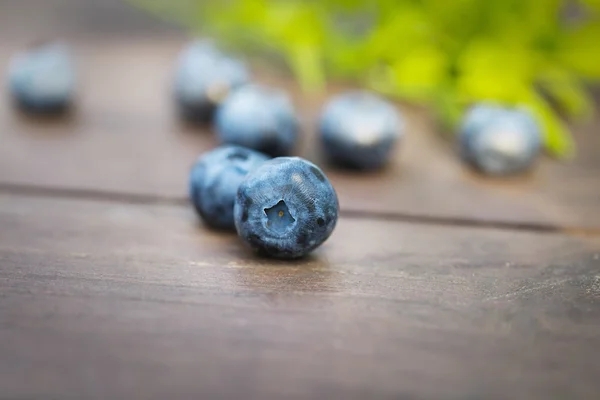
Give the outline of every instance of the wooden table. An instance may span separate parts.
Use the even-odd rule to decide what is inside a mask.
[[[486,180],[465,169],[424,111],[402,106],[409,123],[408,138],[386,171],[364,175],[336,170],[324,164],[311,128],[325,96],[302,96],[289,79],[256,67],[257,79],[290,89],[307,128],[297,153],[322,164],[339,192],[343,215],[331,239],[311,257],[291,263],[255,258],[233,235],[212,232],[200,224],[185,199],[187,171],[197,154],[217,144],[212,134],[179,123],[168,95],[173,59],[186,39],[179,31],[114,1],[9,0],[0,4],[0,61],[37,36],[62,35],[74,45],[82,75],[77,109],[69,119],[33,120],[15,112],[4,97],[0,102],[0,399],[285,399],[599,399],[600,395],[600,142],[598,119],[576,130],[581,153],[569,164],[544,159],[532,175],[510,180]]]

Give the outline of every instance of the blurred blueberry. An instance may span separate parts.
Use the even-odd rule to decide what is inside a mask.
[[[217,148],[202,155],[191,169],[189,184],[190,198],[199,216],[211,227],[221,229],[234,229],[233,212],[234,201],[239,185],[248,172],[256,168],[269,159],[266,155],[243,147],[230,145]]]
[[[234,218],[238,235],[253,248],[262,254],[277,258],[296,258],[304,256],[322,244],[331,234],[336,224],[338,215],[338,201],[336,193],[330,182],[319,168],[306,160],[296,157],[280,157],[269,161],[248,174],[239,187],[234,209]]]
[[[340,165],[360,169],[374,169],[383,166],[388,160],[395,144],[401,136],[404,124],[399,114],[392,105],[376,95],[361,91],[353,91],[335,97],[327,104],[320,118],[319,131],[326,155],[334,162]]]
[[[469,147],[472,143],[471,138],[481,130],[486,124],[497,116],[502,115],[506,110],[505,108],[497,104],[491,103],[473,105],[466,113],[463,118],[460,130],[460,143],[459,141],[461,156],[466,160],[471,161],[472,152]]]
[[[519,108],[508,108],[493,104],[480,104],[472,107],[466,114],[459,131],[459,145],[462,158],[475,168],[488,175],[509,175],[521,172],[530,168],[536,159],[541,149],[542,141],[540,130],[536,122],[528,112]]]
[[[249,72],[241,61],[224,54],[218,50],[211,40],[195,40],[186,46],[180,53],[176,66],[174,85],[174,96],[184,118],[199,122],[209,122],[213,118],[216,108],[229,93],[250,81]]]
[[[222,142],[236,144],[255,149],[273,156],[280,156],[289,154],[296,143],[298,132],[298,124],[294,109],[288,96],[282,91],[255,84],[246,86],[229,95],[217,112],[216,121],[217,132]]]
[[[13,57],[10,64],[8,75],[10,93],[16,104],[26,111],[41,113],[52,113],[64,111],[70,106],[73,100],[75,89],[75,70],[71,56],[67,46],[61,43],[49,42],[50,43],[39,44]]]

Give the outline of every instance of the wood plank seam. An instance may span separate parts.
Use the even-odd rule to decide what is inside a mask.
[[[378,220],[402,222],[429,225],[454,226],[519,231],[526,231],[542,233],[548,233],[567,232],[572,235],[589,236],[600,236],[600,228],[595,228],[576,226],[564,226],[540,223],[520,223],[453,217],[437,216],[399,212],[382,212],[370,210],[368,211],[352,209],[340,209],[340,216],[345,218]],[[119,203],[188,206],[188,199],[174,196],[163,196],[148,194],[139,194],[100,190],[80,189],[60,187],[47,187],[36,185],[29,185],[0,182],[0,193],[12,194],[36,197],[65,198],[102,201]]]

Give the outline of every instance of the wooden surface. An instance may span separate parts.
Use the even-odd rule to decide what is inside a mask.
[[[0,3],[0,61],[37,35],[64,35],[74,44],[81,71],[79,106],[71,119],[53,121],[25,118],[0,99],[0,399],[462,399],[600,399],[600,185],[600,141],[594,120],[576,132],[581,154],[569,165],[545,160],[531,176],[505,181],[485,180],[464,169],[422,111],[403,106],[410,127],[407,139],[391,166],[380,174],[360,175],[325,168],[339,193],[344,213],[331,239],[306,260],[279,262],[254,257],[233,235],[210,232],[199,223],[184,198],[188,167],[198,153],[215,145],[214,136],[182,125],[175,117],[168,93],[173,59],[185,39],[175,30],[113,0],[10,0]],[[307,126],[312,124],[325,97],[301,96],[289,80],[256,67],[258,78],[290,89]],[[297,152],[320,163],[321,158],[310,128]]]
[[[600,348],[600,239],[562,235],[343,219],[331,241],[307,261],[284,264],[253,258],[232,236],[212,233],[198,227],[190,209],[174,206],[25,197],[6,195],[0,197],[0,292],[3,296],[0,305],[0,387],[8,398],[90,398],[132,398],[192,397],[197,392],[204,398],[316,398],[397,398],[401,394],[416,398],[593,398],[599,391],[600,359],[594,349]]]

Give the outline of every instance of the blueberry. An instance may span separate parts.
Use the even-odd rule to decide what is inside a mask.
[[[239,185],[248,172],[256,168],[269,159],[266,155],[240,146],[222,146],[202,155],[191,169],[189,184],[190,198],[199,216],[212,228],[234,230],[233,211],[234,202]]]
[[[288,96],[282,91],[259,85],[248,85],[233,93],[226,99],[217,113],[216,120],[216,129],[222,142],[236,144],[255,149],[273,156],[281,156],[289,154],[296,142],[297,138],[298,124],[294,109]]]
[[[338,215],[338,201],[336,192],[323,172],[314,164],[298,157],[280,157],[267,162],[248,174],[239,187],[234,208],[234,218],[238,235],[253,248],[262,254],[277,258],[296,258],[304,256],[322,244],[331,234],[336,224]]]
[[[521,172],[530,168],[540,152],[542,141],[540,130],[532,116],[525,109],[504,107],[494,104],[481,104],[473,107],[466,113],[459,131],[459,145],[462,158],[469,164],[483,173],[490,175],[509,175]]]
[[[361,91],[353,91],[335,97],[327,104],[320,118],[319,127],[320,136],[326,154],[331,161],[343,166],[360,169],[374,169],[383,166],[388,160],[392,150],[402,133],[404,124],[399,114],[393,106],[376,95]]]
[[[176,66],[174,85],[174,95],[180,111],[184,118],[193,121],[205,123],[211,121],[217,107],[229,93],[245,84],[249,81],[249,73],[242,62],[219,51],[211,40],[194,40],[181,51]]]
[[[75,70],[70,53],[66,45],[60,43],[50,42],[49,43],[37,44],[31,48],[13,57],[10,64],[8,75],[10,93],[17,105],[27,111],[41,113],[54,113],[66,110],[72,102],[75,89]]]

